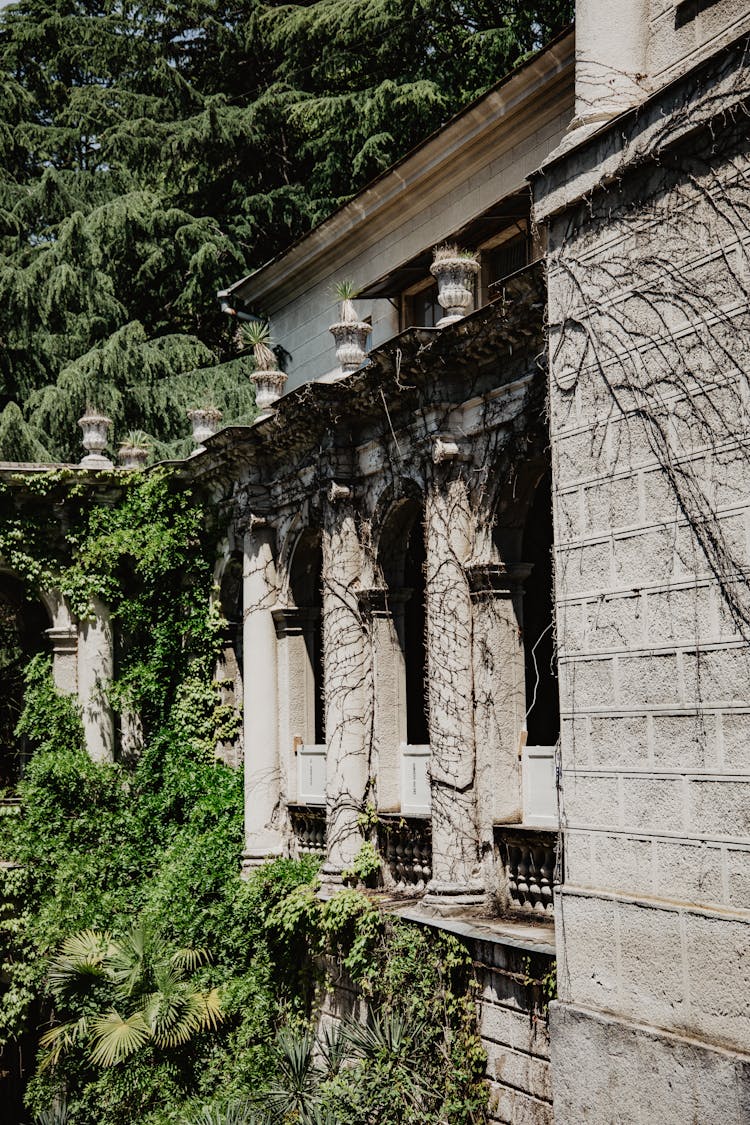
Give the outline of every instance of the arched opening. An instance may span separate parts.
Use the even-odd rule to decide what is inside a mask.
[[[317,850],[324,836],[324,824],[318,811],[326,802],[326,746],[322,616],[322,537],[319,529],[307,528],[297,538],[289,565],[289,606],[275,614],[279,646],[280,742],[290,756],[289,787],[292,821],[299,850]],[[314,812],[305,811],[311,805]]]
[[[23,672],[30,659],[37,653],[51,651],[47,631],[50,621],[46,610],[38,600],[28,598],[23,583],[9,574],[0,574],[0,788],[12,790],[21,777],[32,748],[25,737],[16,737],[15,730],[23,708],[24,686]]]
[[[553,611],[553,575],[552,558],[553,540],[551,474],[548,470],[537,485],[525,524],[522,549],[522,559],[531,569],[524,586],[523,613],[523,631],[528,743],[533,746],[553,746],[558,740],[560,728],[558,675],[554,649]]]
[[[504,740],[506,759],[510,745],[518,746],[521,759],[521,816],[525,824],[553,827],[557,821],[554,752],[560,729],[558,683],[554,645],[553,614],[554,599],[552,558],[553,538],[551,475],[548,458],[540,456],[515,466],[511,486],[506,488],[500,498],[493,537],[504,577],[506,613],[497,615],[505,634],[502,644],[513,670],[503,668],[498,673],[506,682],[506,697],[512,698],[512,716],[499,718],[507,733]]]
[[[314,744],[321,745],[325,743],[325,708],[323,672],[322,615],[322,555],[321,534],[318,530],[310,529],[302,533],[295,547],[290,572],[290,593],[295,605],[304,640],[312,690],[310,713],[306,724],[307,736]]]
[[[377,708],[381,767],[378,787],[386,808],[396,805],[402,813],[421,815],[429,813],[429,716],[427,682],[424,514],[422,504],[416,498],[406,498],[395,503],[383,525],[379,541],[378,560],[384,584],[383,603],[376,626]],[[388,775],[400,758],[400,782],[396,793]]]

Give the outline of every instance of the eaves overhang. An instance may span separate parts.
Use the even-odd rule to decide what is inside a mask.
[[[573,29],[569,27],[538,53],[528,58],[496,84],[309,232],[265,265],[219,293],[219,298],[247,309],[266,311],[304,291],[318,273],[381,239],[390,214],[405,215],[412,207],[417,214],[422,205],[420,189],[455,175],[458,166],[467,179],[473,174],[471,166],[485,167],[487,151],[497,144],[498,152],[517,130],[519,139],[533,135],[536,111],[559,101],[572,91],[575,58]]]

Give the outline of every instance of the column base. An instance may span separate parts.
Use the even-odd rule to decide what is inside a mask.
[[[270,848],[258,849],[249,849],[243,852],[241,856],[241,872],[242,878],[247,878],[256,870],[277,859],[281,858],[283,854],[282,846],[280,844]]]
[[[432,880],[427,886],[425,895],[421,902],[421,907],[426,911],[441,916],[448,916],[483,907],[486,902],[486,891],[483,885],[479,882],[458,883]]]
[[[320,875],[320,888],[318,893],[318,897],[323,900],[327,900],[333,897],[339,892],[345,888],[345,884],[343,880],[343,868],[339,866],[327,863],[321,868]]]

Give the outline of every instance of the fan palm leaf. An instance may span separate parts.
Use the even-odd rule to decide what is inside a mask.
[[[113,950],[113,943],[109,933],[87,929],[65,940],[58,955],[50,961],[48,975],[51,988],[58,995],[62,995],[90,990],[91,984],[107,978],[107,961]]]
[[[56,1065],[63,1053],[71,1047],[87,1038],[89,1031],[89,1016],[83,1016],[77,1019],[66,1022],[50,1029],[41,1036],[40,1046],[48,1052],[41,1065],[42,1068]]]
[[[93,1064],[108,1067],[126,1059],[146,1044],[150,1038],[150,1030],[141,1011],[137,1011],[124,1018],[114,1010],[92,1022],[92,1044],[89,1055],[90,1060]]]

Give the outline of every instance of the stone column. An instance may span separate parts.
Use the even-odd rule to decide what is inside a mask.
[[[619,3],[608,0],[576,0],[576,99],[574,127],[608,119],[643,100],[647,92],[648,0],[629,0]]]
[[[471,550],[472,519],[466,485],[461,478],[449,479],[450,469],[438,467],[426,501],[426,590],[430,744],[431,750],[432,876],[423,904],[447,911],[481,903],[484,897],[476,798],[476,761],[473,707],[474,693],[472,657],[472,611],[469,585],[464,567]]]
[[[244,738],[245,848],[242,863],[246,872],[283,852],[283,839],[281,830],[276,631],[272,611],[276,601],[277,589],[273,531],[262,518],[252,517],[245,537],[243,589],[244,620],[243,647],[245,668],[244,685]]]
[[[369,754],[372,730],[372,695],[367,633],[360,608],[358,587],[363,567],[362,550],[357,528],[355,511],[349,495],[342,496],[332,490],[325,516],[323,536],[323,624],[327,757],[326,784],[327,806],[327,860],[323,870],[324,881],[330,891],[340,884],[342,870],[350,866],[364,839],[357,819],[365,804],[370,772]]]
[[[71,622],[66,623],[57,623],[45,631],[52,646],[52,670],[55,687],[61,692],[67,694],[76,694],[78,689],[78,670],[77,666],[78,632],[77,627]]]
[[[407,596],[403,590],[390,591],[384,587],[374,587],[360,593],[362,606],[367,611],[371,640],[374,693],[374,739],[377,773],[377,807],[380,812],[401,812],[400,745],[406,741],[406,705],[403,627],[404,606]]]
[[[99,599],[95,599],[87,618],[80,622],[78,628],[77,665],[78,694],[81,705],[86,747],[90,757],[96,761],[113,761],[115,737],[113,715],[106,696],[107,688],[114,676],[114,652],[112,628],[108,609]]]

